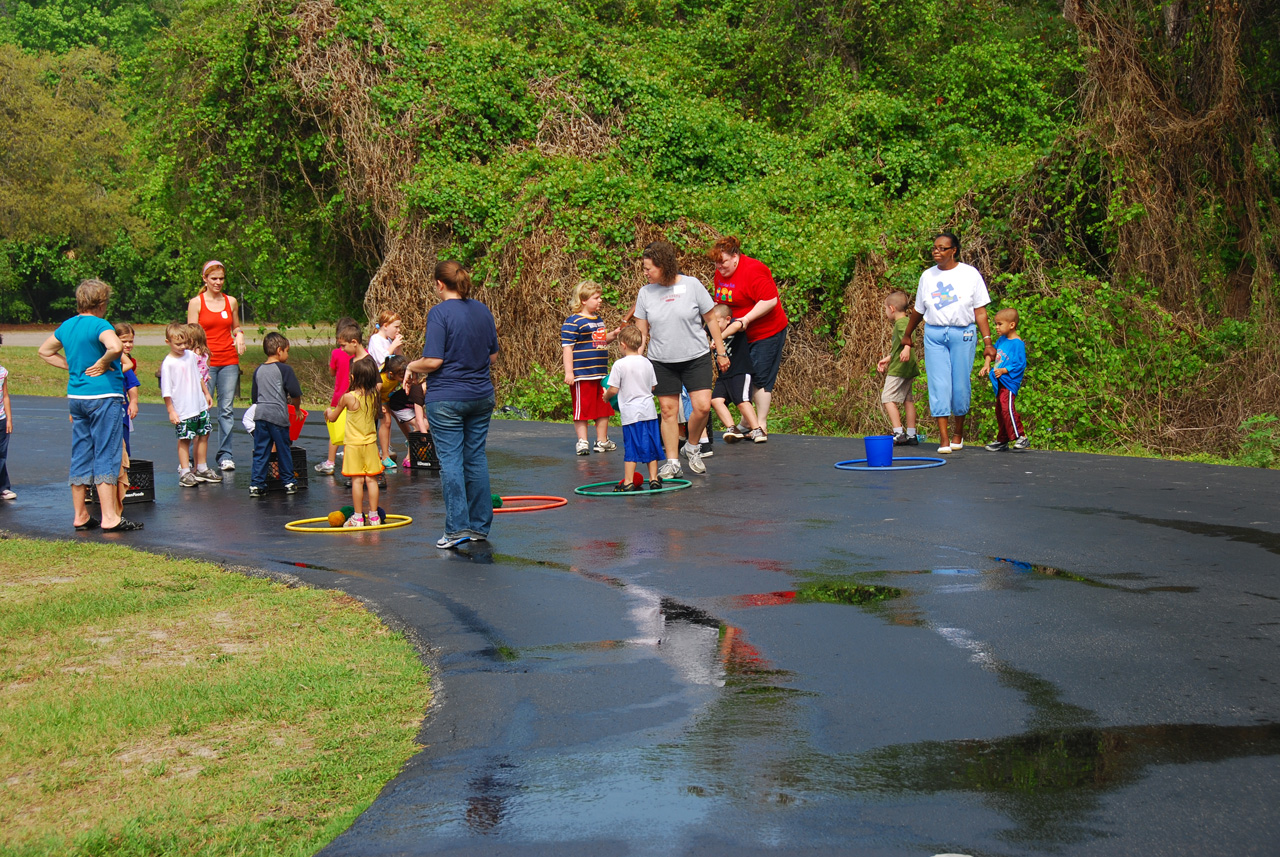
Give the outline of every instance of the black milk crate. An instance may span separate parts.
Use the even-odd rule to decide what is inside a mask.
[[[295,476],[294,480],[299,488],[306,488],[308,484],[308,465],[306,452],[304,448],[293,446],[291,450]],[[280,478],[278,455],[273,450],[267,464],[266,491],[280,491],[284,490],[285,481]]]
[[[152,461],[141,459],[133,459],[128,469],[129,485],[123,503],[128,504],[147,502],[155,502],[155,484],[154,465]],[[86,493],[86,502],[91,503],[97,503],[96,486],[90,486]]]
[[[416,469],[439,470],[440,464],[433,437],[429,432],[411,432],[408,436],[408,456],[409,468]]]

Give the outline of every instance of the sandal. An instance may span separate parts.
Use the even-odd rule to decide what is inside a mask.
[[[109,528],[103,528],[102,532],[122,532],[139,530],[143,529],[144,524],[140,522],[131,521],[122,517],[117,525]]]
[[[100,526],[100,521],[94,517],[90,516],[86,522],[82,524],[74,525],[74,529],[77,531],[86,531],[95,529]]]

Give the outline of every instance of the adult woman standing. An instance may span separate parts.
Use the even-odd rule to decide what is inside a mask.
[[[653,364],[658,383],[655,389],[661,406],[660,427],[667,459],[658,471],[662,479],[680,478],[678,421],[681,387],[688,391],[692,406],[684,452],[694,473],[706,473],[697,441],[709,419],[713,381],[711,351],[702,325],[705,320],[713,338],[716,358],[721,369],[727,368],[728,362],[719,324],[711,323],[712,299],[703,284],[695,278],[680,274],[675,248],[670,242],[659,240],[648,245],[643,252],[642,269],[649,282],[638,293],[635,309],[635,323],[647,342],[647,356]]]
[[[234,402],[240,374],[239,356],[245,352],[245,342],[238,302],[224,291],[226,275],[224,265],[216,260],[209,260],[202,268],[203,285],[200,292],[188,302],[187,323],[200,325],[205,331],[210,353],[210,379],[215,389],[220,440],[215,459],[220,469],[226,471],[235,469],[232,453],[232,432],[234,421]]]
[[[726,431],[726,440],[750,439],[758,443],[767,441],[767,417],[785,343],[789,321],[781,304],[778,290],[769,268],[758,260],[742,255],[740,241],[732,235],[716,241],[707,255],[715,266],[714,300],[729,305],[735,319],[741,322],[746,333],[752,361],[752,397],[760,426],[759,430],[744,434],[735,426]]]
[[[940,453],[946,454],[963,448],[964,418],[970,407],[971,383],[977,339],[975,329],[981,332],[986,359],[995,357],[986,309],[990,299],[984,280],[976,269],[957,260],[961,245],[953,233],[943,232],[934,237],[931,253],[935,264],[921,275],[913,309],[903,335],[902,361],[909,361],[912,334],[922,319],[925,325],[924,348],[930,409],[938,424]]]
[[[437,548],[448,549],[468,540],[486,540],[492,524],[493,511],[485,446],[495,399],[490,369],[498,353],[496,326],[491,311],[480,301],[470,298],[472,283],[469,273],[456,260],[437,263],[434,274],[440,302],[429,311],[422,357],[409,363],[408,371],[428,375],[424,405],[440,461],[442,490],[445,506],[445,533],[436,543]]]
[[[104,531],[113,532],[141,529],[143,525],[123,518],[117,500],[117,487],[123,451],[124,380],[119,361],[123,346],[112,326],[104,319],[111,288],[99,279],[87,279],[76,290],[77,315],[62,324],[38,349],[39,356],[49,365],[68,371],[67,393],[72,421],[72,450],[69,474],[74,512],[73,524],[76,530],[90,530],[101,525]],[[94,485],[100,505],[101,522],[90,516],[86,503],[86,493],[90,485]]]

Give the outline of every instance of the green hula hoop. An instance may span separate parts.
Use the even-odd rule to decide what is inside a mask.
[[[588,496],[615,496],[622,497],[642,495],[650,495],[681,490],[691,487],[692,483],[688,480],[682,479],[664,479],[664,487],[657,489],[647,489],[625,492],[613,492],[612,487],[619,483],[615,481],[610,481],[587,484],[574,489],[574,494]],[[607,486],[609,490],[592,490]]]

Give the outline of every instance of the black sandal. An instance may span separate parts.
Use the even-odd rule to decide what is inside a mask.
[[[74,525],[74,529],[77,531],[86,531],[95,529],[100,526],[100,521],[94,517],[90,516],[86,522],[82,524]]]
[[[122,532],[140,530],[144,527],[144,523],[131,521],[122,517],[117,525],[109,528],[103,528],[102,532]]]

